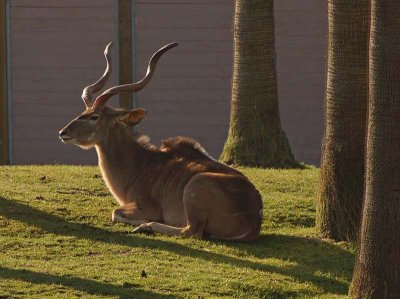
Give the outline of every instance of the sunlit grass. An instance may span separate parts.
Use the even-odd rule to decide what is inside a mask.
[[[234,243],[210,240],[193,240],[155,235],[151,236],[131,234],[132,226],[111,223],[111,210],[116,207],[115,200],[110,196],[101,178],[97,167],[66,166],[23,166],[17,167],[0,167],[0,298],[42,298],[46,296],[60,298],[186,298],[211,297],[234,298],[345,298],[352,273],[354,254],[353,245],[346,243],[337,244],[318,239],[314,227],[316,190],[319,171],[315,168],[288,170],[269,170],[240,168],[252,180],[263,195],[264,207],[264,221],[260,240],[251,244]]]

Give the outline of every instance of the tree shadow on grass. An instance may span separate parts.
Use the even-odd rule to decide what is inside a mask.
[[[119,286],[82,278],[66,275],[58,276],[56,275],[38,272],[22,269],[13,269],[0,266],[0,278],[7,279],[18,280],[36,284],[59,285],[75,289],[75,290],[85,292],[91,295],[99,295],[118,296],[118,298],[175,298],[172,296],[158,294],[144,290],[136,289],[136,285]]]
[[[261,259],[270,257],[298,262],[294,267],[279,267],[220,254],[189,247],[172,241],[158,240],[148,237],[120,232],[115,232],[85,224],[72,223],[58,216],[52,215],[25,204],[12,200],[0,196],[0,215],[10,219],[21,221],[31,226],[37,227],[51,233],[66,236],[73,236],[77,238],[88,239],[105,243],[168,251],[184,256],[189,256],[194,258],[237,267],[249,268],[265,272],[272,272],[291,277],[300,282],[307,282],[313,284],[325,292],[337,294],[347,294],[348,284],[330,277],[318,275],[314,272],[322,272],[329,273],[334,276],[345,276],[349,280],[351,274],[337,268],[335,261],[329,262],[330,257],[348,260],[351,266],[354,258],[350,253],[334,245],[321,241],[292,236],[278,235],[272,235],[262,236],[259,241],[251,244],[243,244],[215,241],[210,242],[223,244],[235,248],[245,256],[254,256]],[[317,252],[310,261],[310,251]]]
[[[239,245],[231,245],[244,255],[251,255],[260,259],[275,258],[295,262],[306,267],[313,268],[322,272],[345,276],[349,281],[352,276],[355,257],[349,250],[344,250],[337,244],[313,238],[302,237],[277,234],[261,235],[256,247],[247,243],[243,243]]]

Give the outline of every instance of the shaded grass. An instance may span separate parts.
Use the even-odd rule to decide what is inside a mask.
[[[215,297],[238,298],[278,298],[345,297],[351,277],[354,257],[353,245],[346,243],[334,244],[317,238],[314,229],[317,169],[280,170],[242,169],[256,185],[262,194],[264,202],[264,219],[261,238],[253,244],[234,243],[211,240],[193,240],[156,235],[150,236],[130,234],[132,227],[125,225],[112,225],[110,219],[111,210],[117,206],[103,184],[96,167],[61,166],[32,166],[28,167],[0,167],[0,296],[39,298],[44,296],[62,298],[158,298]],[[140,275],[144,269],[148,277]]]

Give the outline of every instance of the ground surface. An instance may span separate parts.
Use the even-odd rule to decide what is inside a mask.
[[[59,166],[34,167],[0,167],[0,298],[42,298],[46,297],[67,298],[211,298],[215,297],[232,298],[334,298],[345,297],[351,277],[354,257],[354,246],[346,243],[336,244],[317,238],[314,226],[315,202],[318,174],[316,168],[307,168],[303,170],[274,170],[242,169],[262,192],[264,203],[264,219],[261,239],[253,244],[230,243],[221,241],[185,239],[155,235],[151,236],[130,234],[132,227],[120,224],[112,226],[110,216],[116,204],[103,183],[97,167]]]

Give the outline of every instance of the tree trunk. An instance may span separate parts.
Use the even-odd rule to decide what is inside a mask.
[[[234,27],[234,55],[233,70],[231,116],[229,134],[220,159],[225,163],[250,166],[265,167],[290,167],[296,164],[287,139],[281,128],[278,103],[276,70],[275,65],[273,0],[236,0],[235,4]]]
[[[367,152],[366,194],[363,212],[360,241],[360,247],[355,269],[350,296],[358,298],[400,298],[400,20],[399,16],[400,8],[400,2],[391,0],[372,0],[371,22],[370,57],[370,97],[368,131]]]
[[[320,187],[317,205],[317,230],[325,237],[337,240],[356,240],[359,230],[364,184],[364,178],[366,127],[368,96],[368,50],[370,15],[370,9],[369,0],[328,0],[329,29],[328,34],[328,55],[327,74],[325,131],[322,149],[320,180]]]

